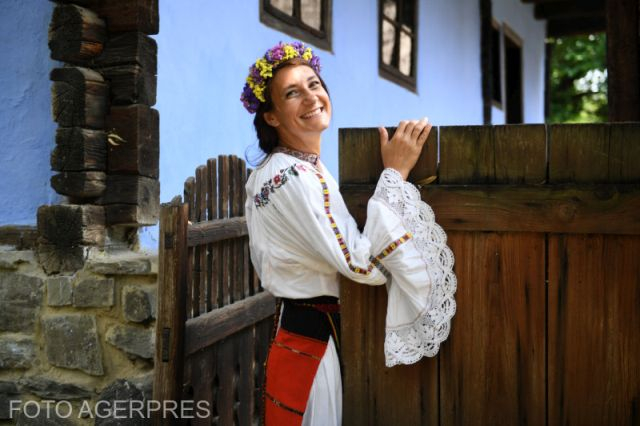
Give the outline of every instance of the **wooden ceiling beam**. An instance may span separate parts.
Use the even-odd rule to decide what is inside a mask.
[[[604,16],[602,17],[581,18],[569,19],[557,19],[549,20],[547,24],[547,35],[550,37],[558,37],[602,32],[606,31],[606,20]]]
[[[605,9],[604,0],[591,0],[589,1],[566,1],[550,3],[536,4],[534,8],[534,15],[536,19],[543,19],[547,20],[564,19],[587,18],[599,18],[605,16]]]

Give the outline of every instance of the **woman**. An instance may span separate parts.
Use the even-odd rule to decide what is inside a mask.
[[[260,147],[266,156],[247,181],[246,210],[252,261],[264,288],[282,301],[277,331],[268,355],[265,390],[265,424],[270,425],[341,425],[342,400],[339,352],[339,274],[365,285],[388,285],[389,299],[386,322],[385,353],[387,366],[414,363],[424,356],[434,356],[443,340],[448,336],[450,320],[455,312],[455,277],[452,272],[453,258],[443,231],[434,221],[433,212],[420,198],[419,191],[405,180],[417,160],[431,128],[427,120],[401,121],[390,142],[385,128],[379,128],[384,170],[368,207],[368,219],[361,234],[341,198],[337,184],[320,160],[322,132],[329,126],[332,110],[328,91],[320,75],[319,59],[300,42],[274,45],[252,66],[241,99],[249,112],[256,114],[254,121]]]

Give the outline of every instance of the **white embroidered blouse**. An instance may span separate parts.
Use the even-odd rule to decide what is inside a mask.
[[[432,209],[422,201],[418,190],[393,169],[385,169],[381,175],[374,194],[368,203],[366,223],[362,234],[349,213],[334,179],[316,156],[280,148],[250,175],[246,185],[247,196],[246,211],[252,261],[264,288],[277,297],[306,298],[327,295],[339,297],[339,273],[361,284],[380,285],[387,283],[388,297],[384,351],[387,366],[415,363],[424,356],[436,356],[441,342],[448,337],[451,319],[455,313],[456,278],[452,270],[454,261],[453,254],[446,244],[446,234],[435,221]]]

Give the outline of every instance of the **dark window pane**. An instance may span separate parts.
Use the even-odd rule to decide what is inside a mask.
[[[500,58],[501,54],[500,45],[500,34],[499,30],[494,27],[492,29],[492,53],[492,85],[493,99],[500,103],[501,101],[501,62]]]
[[[383,3],[383,15],[387,17],[392,20],[396,20],[397,18],[398,5],[396,0],[384,0]]]
[[[289,15],[293,15],[293,0],[270,0],[270,4],[275,8]]]
[[[403,31],[400,34],[399,68],[400,72],[407,76],[411,75],[412,44],[412,37]]]
[[[416,4],[415,0],[404,0],[402,4],[402,10],[401,23],[407,26],[413,30],[415,26],[415,14],[416,10],[415,6]]]
[[[321,13],[322,11],[321,6],[322,0],[301,0],[301,16],[302,22],[309,26],[318,30],[321,30]]]
[[[383,63],[387,65],[391,65],[392,61],[394,48],[396,41],[396,33],[395,26],[386,20],[383,20],[382,25],[382,59]]]

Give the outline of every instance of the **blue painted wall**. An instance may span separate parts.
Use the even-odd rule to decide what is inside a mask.
[[[52,119],[49,73],[58,63],[49,59],[49,50],[47,44],[47,32],[53,6],[53,2],[38,0],[2,0],[0,6],[0,91],[0,225],[14,224],[27,225],[36,223],[36,212],[39,205],[60,203],[60,198],[50,186],[49,180],[51,175],[49,158],[55,143],[55,124]]]
[[[162,1],[160,5],[160,33],[155,37],[158,43],[158,101],[155,107],[160,111],[160,167],[161,201],[166,202],[182,192],[184,179],[208,158],[223,154],[244,155],[247,148],[257,144],[250,116],[238,100],[249,66],[272,45],[292,38],[259,23],[259,1],[214,2],[210,0]],[[378,76],[378,37],[377,0],[333,0],[333,47],[331,52],[315,49],[323,64],[323,76],[331,92],[334,114],[332,124],[323,138],[322,159],[334,175],[338,176],[338,128],[346,127],[394,126],[401,119],[429,116],[434,125],[482,124],[482,112],[478,1],[474,0],[419,0],[418,79],[416,94]],[[51,118],[49,70],[58,65],[49,59],[47,30],[53,3],[40,0],[3,0],[0,4],[0,51],[3,65],[0,69],[0,167],[3,172],[0,179],[0,224],[34,224],[37,206],[61,202],[50,186],[49,156],[54,144],[55,125]],[[524,40],[525,121],[543,122],[544,44],[544,22],[534,20],[532,7],[517,0],[494,0],[494,17],[514,29]],[[157,226],[141,229],[141,247],[154,251],[157,245]],[[503,122],[499,111],[494,111],[494,124]]]
[[[190,0],[187,8],[183,2],[160,1],[161,30],[157,38],[159,49],[158,103],[156,107],[160,112],[161,147],[160,162],[161,201],[166,202],[183,191],[183,181],[208,158],[223,154],[244,155],[246,148],[256,143],[251,116],[242,107],[239,97],[250,64],[276,42],[292,40],[289,36],[259,23],[259,2],[255,0],[219,3],[206,0]],[[401,119],[429,116],[434,125],[482,124],[482,110],[478,0],[419,1],[418,58],[418,80],[416,94],[378,76],[378,37],[377,0],[333,0],[333,51],[329,52],[316,49],[323,66],[322,74],[330,90],[334,113],[331,127],[324,133],[322,159],[334,175],[338,177],[338,129],[342,127],[367,127],[396,124]],[[525,40],[525,116],[528,121],[543,122],[544,23],[534,21],[532,5],[523,5],[519,0],[496,0],[495,12],[501,20],[509,21]],[[157,246],[157,226],[141,231],[142,246],[150,248]],[[504,119],[497,113],[496,124]]]

